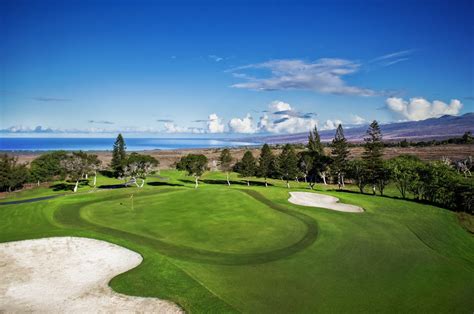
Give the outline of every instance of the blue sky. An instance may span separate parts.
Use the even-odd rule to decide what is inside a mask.
[[[0,3],[0,107],[0,127],[2,136],[59,133],[98,136],[119,131],[148,136],[193,133],[217,136],[234,134],[302,132],[317,124],[320,129],[332,129],[340,122],[347,126],[375,119],[385,122],[404,120],[419,120],[446,114],[461,114],[473,111],[474,36],[472,19],[473,1],[456,1],[456,5],[439,1],[308,1],[304,2],[198,1],[4,1]]]

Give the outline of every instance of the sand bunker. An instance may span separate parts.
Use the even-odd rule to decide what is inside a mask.
[[[316,193],[304,192],[290,192],[290,197],[288,201],[294,204],[305,206],[316,207],[324,208],[338,211],[358,213],[363,212],[362,208],[358,206],[347,204],[343,204],[339,203],[339,199],[335,197]]]
[[[119,246],[107,242],[85,238],[65,237],[57,237],[4,243],[0,243],[0,312],[73,312],[77,313],[106,312],[144,312],[167,313],[182,313],[181,309],[173,303],[155,298],[133,297],[120,294],[115,292],[108,286],[108,282],[115,276],[135,267],[141,263],[142,258],[139,254]]]

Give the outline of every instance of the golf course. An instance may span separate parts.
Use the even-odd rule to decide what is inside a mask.
[[[188,313],[223,312],[271,313],[354,312],[443,312],[472,313],[474,306],[474,237],[462,227],[455,212],[438,207],[400,198],[394,186],[388,186],[384,197],[357,193],[351,185],[341,191],[330,185],[317,184],[313,191],[306,184],[293,182],[290,190],[281,180],[269,179],[267,188],[261,178],[250,178],[250,186],[233,172],[230,177],[230,187],[226,182],[226,174],[219,171],[206,172],[201,178],[199,188],[194,188],[194,180],[183,171],[162,170],[160,175],[149,177],[143,187],[123,187],[120,180],[98,175],[96,189],[83,182],[75,193],[59,188],[64,182],[8,194],[0,203],[0,242],[57,237],[80,237],[106,241],[140,254],[143,260],[138,266],[116,276],[108,284],[116,292],[130,296],[153,297],[172,302]],[[339,206],[346,204],[361,211],[349,212],[288,202],[291,192],[305,192],[339,198]]]

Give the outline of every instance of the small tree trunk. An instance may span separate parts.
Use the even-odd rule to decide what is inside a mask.
[[[247,186],[250,186],[249,180],[247,180]]]
[[[307,183],[307,176],[305,173],[304,178],[304,182]]]
[[[268,187],[267,179],[265,176],[265,187]]]
[[[195,188],[198,188],[199,183],[198,182],[198,178],[196,175],[195,180]]]
[[[290,187],[289,180],[287,180],[286,183],[288,190]]]
[[[374,185],[373,184],[372,189],[373,195],[377,194],[376,193],[376,186]]]
[[[97,178],[97,172],[94,172],[94,177],[93,184],[94,188],[96,186]]]
[[[345,186],[344,180],[344,176],[345,175],[341,174],[341,181],[343,189]]]
[[[324,174],[323,172],[322,177],[324,185],[327,185],[326,178],[325,172]]]
[[[88,174],[86,172],[85,177],[86,181],[88,178]]]
[[[227,182],[228,186],[230,186],[229,175],[228,171],[226,174]]]
[[[79,180],[77,180],[75,184],[75,186],[73,190],[74,193],[77,192],[78,188]]]
[[[298,184],[299,182],[299,178],[297,176],[295,179]]]
[[[38,179],[37,184],[37,186],[40,186],[40,181]]]
[[[142,188],[143,187],[145,183],[145,179],[142,179],[142,184],[141,182],[140,188]]]

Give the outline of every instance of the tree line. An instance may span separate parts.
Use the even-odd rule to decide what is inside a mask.
[[[19,163],[17,158],[4,154],[0,155],[0,191],[6,191],[10,192],[17,189],[22,188],[25,183],[35,183],[39,185],[44,182],[50,182],[56,180],[68,180],[74,183],[73,192],[77,192],[79,184],[82,180],[89,182],[89,176],[93,175],[92,186],[96,188],[98,171],[102,169],[102,164],[97,155],[88,153],[81,151],[76,152],[56,151],[43,154],[33,160],[29,166],[25,163]],[[159,161],[152,156],[135,153],[127,154],[125,141],[120,133],[113,146],[112,159],[110,166],[110,176],[125,180],[125,185],[134,184],[138,187],[143,187],[147,176],[153,172],[159,165]],[[138,179],[142,180],[139,185]]]
[[[250,150],[246,151],[240,160],[234,160],[229,149],[223,149],[218,159],[221,171],[226,172],[226,184],[230,186],[229,175],[231,171],[238,173],[250,186],[252,177],[263,178],[265,186],[268,186],[268,179],[279,179],[285,182],[286,187],[290,189],[290,181],[305,181],[311,190],[319,182],[325,185],[329,183],[337,184],[339,189],[344,189],[346,182],[356,185],[361,193],[366,193],[368,187],[372,194],[384,195],[385,189],[389,183],[393,183],[399,191],[402,198],[410,198],[435,204],[457,211],[461,210],[472,213],[474,198],[474,180],[461,174],[450,164],[444,161],[428,162],[421,161],[418,157],[410,155],[401,155],[388,160],[383,160],[383,152],[385,147],[380,127],[377,121],[373,121],[369,126],[363,143],[364,151],[360,159],[350,159],[349,144],[345,138],[342,124],[337,127],[334,138],[330,144],[331,152],[326,155],[317,128],[310,132],[304,149],[297,151],[295,145],[287,144],[282,147],[281,152],[277,155],[267,143],[262,146],[259,156],[255,157]],[[176,165],[176,169],[187,171],[188,175],[195,176],[195,187],[198,187],[199,179],[207,169],[208,160],[205,155],[190,154],[183,157]]]

